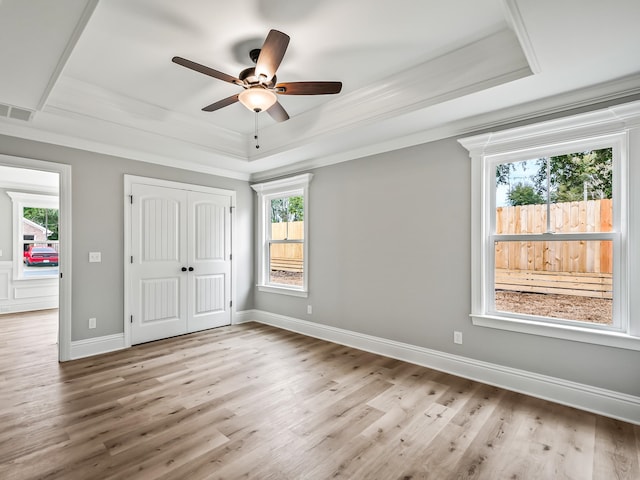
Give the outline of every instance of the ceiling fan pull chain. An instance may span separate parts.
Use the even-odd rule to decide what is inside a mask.
[[[254,138],[256,143],[255,148],[258,149],[260,148],[258,140],[258,116],[259,112],[257,111],[256,110],[255,117],[255,121]]]

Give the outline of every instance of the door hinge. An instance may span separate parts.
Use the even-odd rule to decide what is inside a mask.
[[[133,204],[133,195],[129,195],[130,200],[130,204]]]
[[[61,271],[59,275],[60,277],[61,280],[63,278],[63,274]]]
[[[229,306],[232,307],[233,306],[233,302],[231,300]]]
[[[133,315],[131,315],[130,318],[130,323],[133,323]]]
[[[230,260],[232,260],[232,254],[230,254],[229,259]]]
[[[230,212],[230,214],[233,214],[233,211],[235,207],[234,206],[230,206],[229,208]]]
[[[133,256],[131,256],[130,259],[130,263],[133,264]]]

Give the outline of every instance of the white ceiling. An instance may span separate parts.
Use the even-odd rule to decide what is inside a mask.
[[[231,2],[204,0],[0,0],[0,133],[239,178],[260,178],[297,169],[348,160],[361,156],[585,104],[640,93],[640,4],[639,0],[369,0],[342,1],[238,0]],[[171,63],[171,57],[178,55],[235,76],[251,64],[247,51],[260,46],[271,27],[291,35],[289,47],[277,74],[280,81],[342,80],[342,93],[330,96],[279,96],[291,119],[280,124],[259,113],[260,150],[253,143],[255,115],[238,103],[210,113],[200,111],[203,106],[238,92],[240,88]],[[28,121],[11,118],[12,107],[33,112]]]
[[[13,189],[23,191],[57,195],[59,191],[59,175],[56,173],[20,168],[16,168],[0,165],[0,188],[11,190]]]

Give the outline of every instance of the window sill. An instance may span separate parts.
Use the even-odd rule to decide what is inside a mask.
[[[263,292],[280,294],[293,296],[307,298],[308,296],[308,292],[301,289],[296,289],[292,288],[269,285],[257,285],[258,291]]]
[[[525,320],[515,319],[497,316],[471,314],[473,325],[522,333],[580,342],[624,349],[640,351],[640,338],[623,333],[607,331],[600,331],[572,326],[565,325],[543,324]]]

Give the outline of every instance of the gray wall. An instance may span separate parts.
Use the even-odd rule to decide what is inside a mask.
[[[255,291],[254,307],[258,309],[458,355],[640,396],[640,374],[637,369],[638,352],[472,326],[470,318],[470,197],[471,163],[467,151],[452,138],[314,170],[309,193],[309,299]],[[453,330],[463,331],[464,345],[453,344]],[[313,305],[313,315],[306,314],[307,304]]]
[[[124,298],[124,174],[131,174],[232,190],[236,191],[237,206],[235,215],[237,248],[233,253],[236,264],[236,300],[237,310],[252,309],[253,261],[252,243],[253,201],[252,192],[247,182],[193,172],[115,157],[4,136],[0,136],[0,153],[72,165],[72,246],[73,250],[72,293],[72,341],[119,333],[123,332]],[[88,251],[102,251],[102,263],[88,263]],[[97,329],[88,330],[89,317],[97,317]]]

